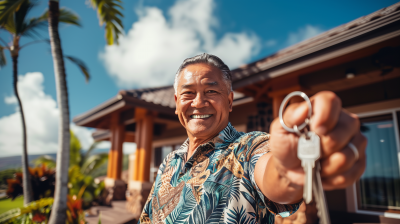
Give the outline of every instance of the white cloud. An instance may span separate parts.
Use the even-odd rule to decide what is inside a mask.
[[[310,25],[306,25],[298,30],[297,32],[293,32],[289,34],[287,42],[288,45],[292,45],[315,36],[323,32],[324,32],[324,30],[316,26]]]
[[[180,64],[186,58],[204,52],[215,54],[225,61],[229,67],[234,68],[248,61],[253,55],[257,54],[261,47],[260,41],[255,34],[246,32],[236,33],[226,33],[219,39],[216,38],[216,34],[213,29],[219,26],[217,18],[213,14],[214,4],[212,0],[191,0],[185,1],[179,0],[168,11],[169,20],[164,16],[162,11],[158,8],[154,7],[146,7],[137,10],[139,20],[133,24],[131,28],[126,35],[121,38],[119,45],[109,46],[105,47],[105,51],[100,53],[100,57],[104,62],[105,66],[109,73],[116,81],[120,87],[129,88],[136,87],[168,85],[173,83],[174,75]]]
[[[82,148],[82,149],[86,150],[90,148],[94,141],[92,137],[93,130],[85,127],[75,125],[77,124],[71,123],[70,127],[73,133],[77,136],[80,141]],[[97,148],[103,149],[112,147],[111,146],[111,144],[109,141],[105,141],[96,146],[98,147]]]
[[[56,153],[58,145],[58,129],[59,111],[55,100],[49,95],[45,94],[43,84],[44,78],[42,73],[38,72],[34,72],[18,77],[18,87],[24,110],[27,129],[28,149],[28,154]],[[0,156],[20,155],[22,152],[22,129],[20,113],[15,96],[9,96],[4,98],[6,104],[15,105],[15,112],[11,115],[0,117]],[[75,131],[82,144],[83,148],[87,148],[93,140],[91,136],[92,131],[86,128],[77,126],[72,124],[72,130]]]

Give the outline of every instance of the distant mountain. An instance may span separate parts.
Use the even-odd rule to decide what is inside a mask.
[[[21,156],[13,156],[9,157],[0,157],[0,171],[7,169],[14,168],[20,168],[22,165]],[[29,162],[30,160],[30,165],[34,165],[32,163],[32,161],[41,156],[46,155],[50,156],[55,159],[56,158],[56,154],[54,153],[52,154],[33,155],[29,155],[28,158]]]
[[[22,165],[21,156],[12,156],[8,157],[0,157],[0,171],[7,169],[14,168],[20,168]],[[41,156],[46,155],[50,156],[55,159],[56,159],[56,153],[52,153],[48,154],[29,155],[28,158],[30,165],[33,165],[32,161]],[[108,153],[109,151],[109,149],[96,149],[91,153],[95,154],[104,153]]]

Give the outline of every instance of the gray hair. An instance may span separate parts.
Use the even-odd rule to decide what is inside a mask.
[[[219,69],[222,73],[223,79],[226,84],[228,88],[228,92],[229,94],[232,90],[232,83],[231,72],[228,66],[218,57],[214,55],[203,53],[204,54],[197,55],[193,57],[185,59],[179,68],[175,76],[174,86],[175,92],[176,93],[177,93],[178,81],[181,71],[188,66],[192,64],[202,63],[210,65],[215,67]]]

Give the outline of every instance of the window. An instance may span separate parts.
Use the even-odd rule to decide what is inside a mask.
[[[357,185],[358,209],[382,211],[400,211],[400,180],[399,147],[398,118],[399,112],[395,113],[394,112],[386,114],[361,119],[361,130],[368,140],[368,144],[366,149],[367,157],[367,165],[364,173]]]

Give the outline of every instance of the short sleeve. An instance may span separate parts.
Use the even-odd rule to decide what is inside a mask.
[[[257,185],[255,179],[254,174],[255,170],[255,166],[260,157],[261,157],[270,151],[269,146],[269,134],[261,132],[253,132],[254,136],[248,139],[253,142],[250,142],[247,144],[252,146],[250,152],[250,162],[248,167],[250,175],[250,179],[254,189],[266,207],[271,213],[275,215],[279,214],[282,217],[287,217],[291,215],[296,212],[301,205],[302,201],[294,204],[282,204],[276,203],[268,199],[261,191]]]

